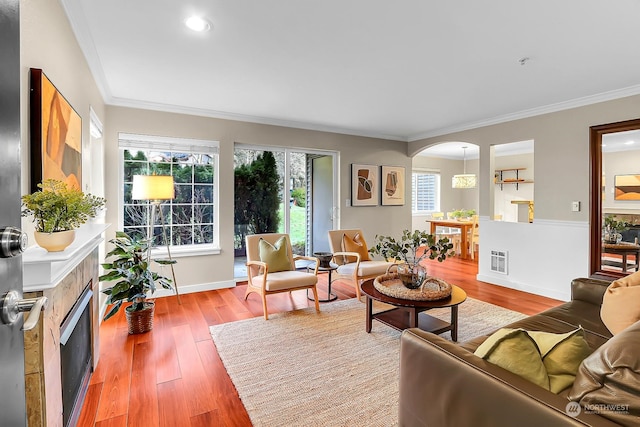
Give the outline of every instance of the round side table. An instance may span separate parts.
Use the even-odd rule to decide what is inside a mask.
[[[318,268],[318,272],[328,272],[328,282],[327,299],[318,299],[318,302],[328,302],[336,300],[338,298],[337,295],[331,292],[332,276],[333,271],[337,270],[338,265],[331,262],[329,267],[325,267],[319,266]],[[315,263],[310,263],[306,268],[308,273],[315,268]],[[309,295],[309,291],[307,288],[307,299],[314,301],[313,295]]]

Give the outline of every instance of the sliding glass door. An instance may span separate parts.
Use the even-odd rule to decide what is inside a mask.
[[[303,255],[328,250],[328,231],[334,227],[335,214],[337,203],[337,153],[331,152],[242,145],[237,144],[234,155],[235,181],[235,242],[236,256],[244,256],[244,237],[249,234],[269,232],[289,233],[294,253]]]

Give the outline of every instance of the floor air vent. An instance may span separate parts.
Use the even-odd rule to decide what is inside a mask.
[[[507,258],[508,252],[504,251],[495,250],[491,250],[491,264],[490,271],[500,273],[507,274]]]

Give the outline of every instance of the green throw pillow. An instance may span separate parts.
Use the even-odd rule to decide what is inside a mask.
[[[486,360],[526,379],[548,390],[549,388],[549,381],[546,369],[542,361],[537,345],[527,332],[521,329],[509,329],[505,328],[498,331],[485,340],[476,350],[474,354]]]
[[[268,271],[272,273],[275,272],[292,270],[291,265],[291,261],[288,256],[286,237],[282,236],[273,245],[261,238],[259,241],[259,253],[260,261],[265,262],[268,267]]]
[[[514,329],[504,328],[493,334],[475,350],[475,354],[484,359],[516,374],[557,394],[572,385],[581,362],[592,352],[584,337],[584,330],[580,328],[564,334],[559,334],[537,331],[526,331],[522,329]]]
[[[591,354],[591,350],[584,336],[584,331],[581,327],[576,330],[562,334],[558,334],[535,331],[529,331],[529,335],[535,340],[539,347],[543,362],[546,368],[550,383],[550,391],[558,393],[571,386],[575,379],[579,367],[583,360]]]

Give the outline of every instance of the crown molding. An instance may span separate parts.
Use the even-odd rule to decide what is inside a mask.
[[[378,133],[346,128],[288,120],[247,115],[206,109],[151,102],[134,100],[123,98],[112,97],[105,102],[109,105],[175,113],[229,120],[268,125],[299,129],[342,134],[363,137],[407,142],[406,137]]]
[[[60,0],[68,19],[76,40],[87,62],[89,68],[103,100],[110,99],[111,95],[107,80],[104,74],[102,64],[89,29],[86,24],[87,20],[82,6],[82,2],[77,2],[78,6],[76,7],[71,0]]]
[[[441,128],[414,135],[407,138],[408,143],[429,138],[478,128],[531,117],[585,106],[598,103],[640,94],[640,85],[635,85],[629,87],[623,88],[562,102],[534,108],[521,111],[478,121]]]

